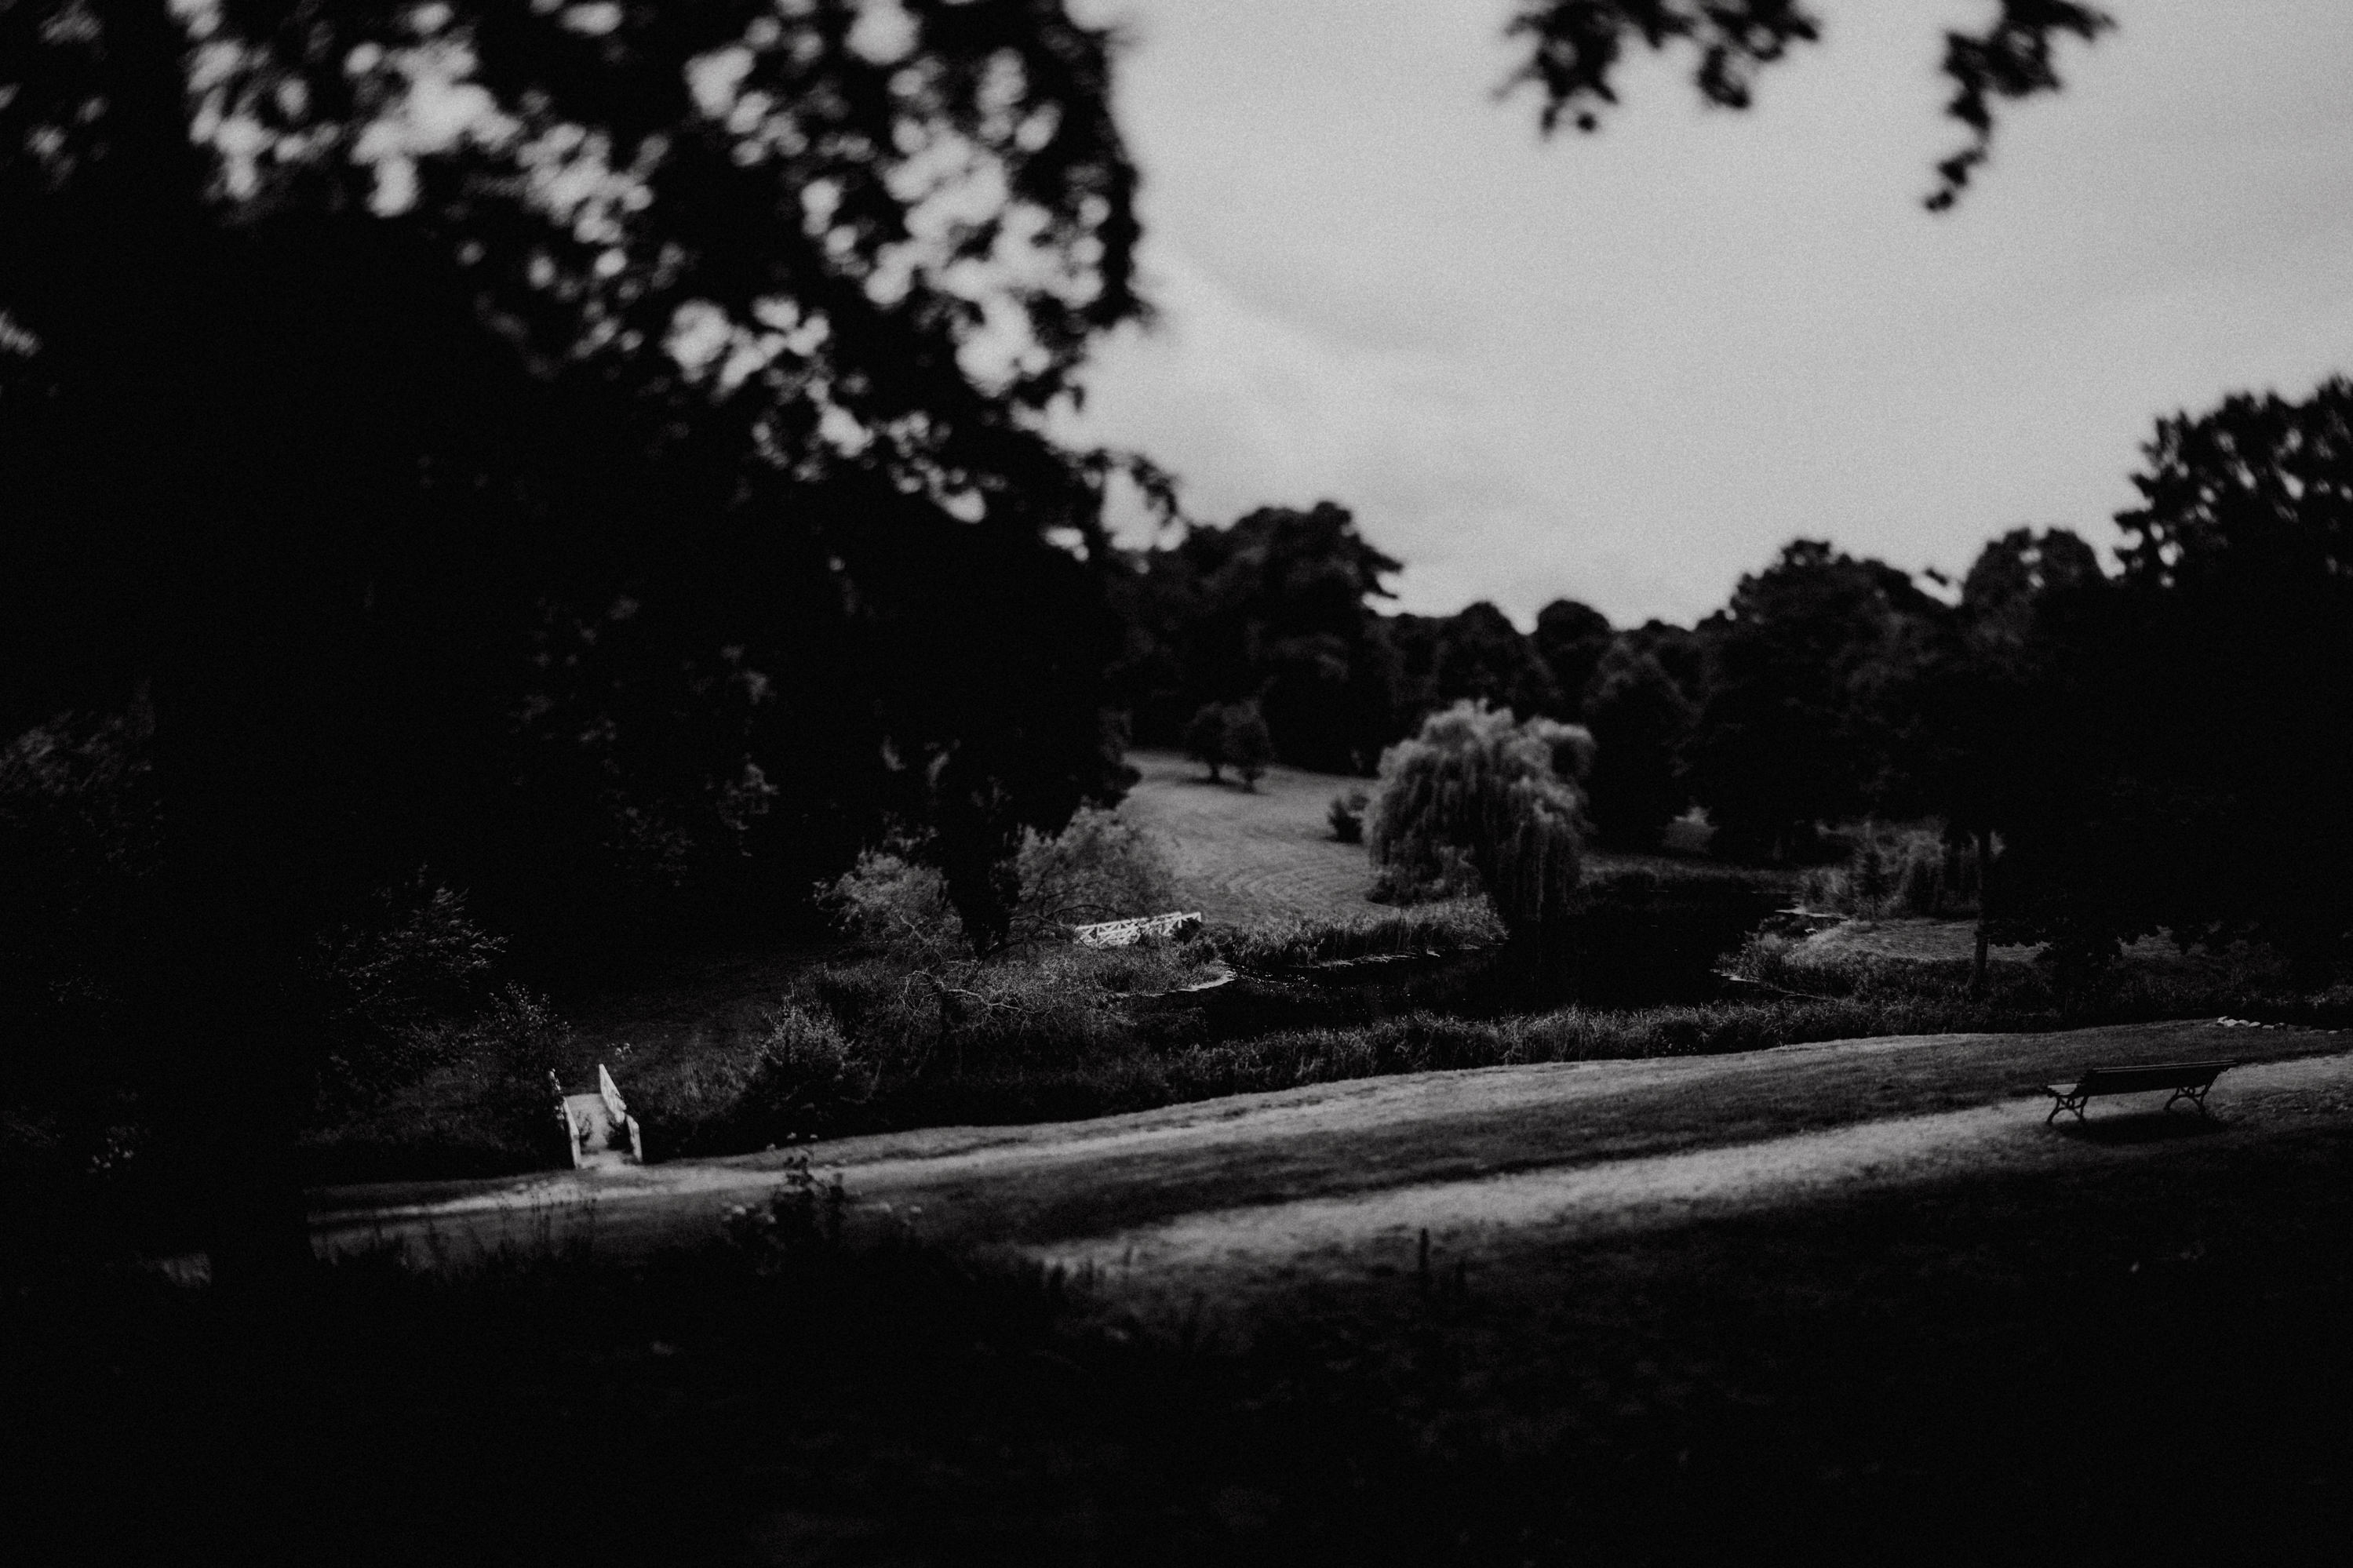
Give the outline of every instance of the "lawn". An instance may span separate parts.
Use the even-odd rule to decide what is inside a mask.
[[[1287,917],[1335,920],[1366,912],[1373,872],[1364,846],[1338,843],[1325,816],[1335,795],[1372,790],[1374,782],[1272,765],[1250,790],[1233,781],[1211,784],[1205,769],[1176,753],[1145,751],[1131,753],[1127,761],[1143,774],[1122,805],[1123,813],[1161,837],[1171,852],[1182,902],[1213,921],[1239,925]]]
[[[1816,1200],[1627,1236],[1567,1240],[1516,1274],[1418,1279],[1409,1261],[1345,1292],[1308,1292],[1244,1349],[1121,1328],[1037,1278],[977,1273],[922,1252],[674,1257],[627,1269],[542,1265],[448,1282],[363,1268],[251,1297],[176,1296],[119,1280],[24,1279],[0,1303],[11,1416],[0,1450],[18,1485],[11,1535],[31,1557],[199,1560],[269,1549],[347,1562],[617,1556],[683,1563],[1702,1562],[2329,1561],[2353,1495],[2353,1355],[2340,1329],[2353,1304],[2353,1140],[2339,1118],[2267,1138],[2190,1138],[2050,1169]]]

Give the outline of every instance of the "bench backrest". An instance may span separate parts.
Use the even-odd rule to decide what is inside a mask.
[[[2238,1064],[2234,1059],[2094,1067],[2084,1073],[2075,1088],[2078,1094],[2145,1092],[2164,1089],[2208,1087],[2221,1071]]]

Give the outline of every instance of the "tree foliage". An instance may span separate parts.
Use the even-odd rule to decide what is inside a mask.
[[[222,1102],[183,1118],[227,1162],[284,1144],[312,1033],[294,973],[319,930],[421,862],[476,888],[484,916],[550,948],[627,910],[638,936],[691,912],[798,902],[814,871],[838,868],[887,811],[928,823],[950,896],[983,927],[1003,922],[1018,835],[1119,785],[1100,680],[1112,647],[1096,505],[1110,458],[1062,451],[1043,426],[1094,332],[1141,312],[1132,284],[1133,173],[1109,114],[1108,37],[1041,0],[291,5],[265,0],[24,0],[0,9],[0,485],[11,500],[0,565],[7,731],[67,710],[105,714],[148,692],[164,834],[149,1003],[194,1091]]]
[[[1281,757],[1293,763],[1332,771],[1362,771],[1391,737],[1390,681],[1375,601],[1388,594],[1384,581],[1399,564],[1364,541],[1347,510],[1325,501],[1307,510],[1260,508],[1225,528],[1189,527],[1170,545],[1129,554],[1113,592],[1126,628],[1126,646],[1112,679],[1131,710],[1140,740],[1176,745],[1202,707],[1257,700]]]
[[[1590,782],[1590,813],[1599,840],[1608,846],[1637,850],[1656,849],[1666,825],[1684,810],[1689,798],[1681,783],[1680,752],[1696,718],[1696,710],[1654,657],[1622,642],[1612,646],[1602,660],[1585,705],[1586,721],[1597,745]]]
[[[1612,645],[1613,634],[1609,621],[1600,612],[1575,600],[1558,599],[1546,605],[1538,613],[1532,639],[1535,651],[1552,675],[1557,708],[1550,716],[1574,721],[1582,717],[1596,676]]]
[[[1919,656],[1946,611],[1901,572],[1881,563],[1850,557],[1818,541],[1797,541],[1766,571],[1742,577],[1728,605],[1700,627],[1707,649],[1708,691],[1686,750],[1691,789],[1717,822],[1727,843],[1749,852],[1791,853],[1805,847],[1815,824],[1854,815],[1871,805],[1879,788],[1888,726],[1898,718],[1903,673]]]
[[[1521,0],[1507,34],[1528,52],[1513,82],[1533,85],[1541,98],[1540,121],[1548,133],[1565,120],[1582,132],[1598,130],[1602,110],[1619,100],[1614,82],[1629,47],[1640,44],[1653,51],[1683,50],[1694,58],[1694,82],[1704,102],[1734,110],[1750,106],[1758,73],[1784,59],[1792,47],[1820,41],[1823,25],[1804,0]],[[1947,210],[1989,156],[1998,104],[2059,89],[2054,47],[2064,36],[2089,42],[2115,25],[2105,12],[2073,0],[1997,0],[1994,15],[1979,30],[1947,30],[1940,69],[1954,89],[1945,112],[1968,131],[1965,145],[1936,164],[1936,184],[1924,202],[1931,211]]]
[[[1221,749],[1225,757],[1242,780],[1245,790],[1253,790],[1276,753],[1269,725],[1256,702],[1237,703],[1226,710]]]
[[[1409,881],[1441,881],[1451,859],[1467,859],[1499,917],[1514,931],[1535,932],[1563,918],[1582,872],[1583,800],[1577,786],[1593,762],[1592,738],[1581,729],[1538,717],[1516,723],[1510,712],[1465,700],[1425,720],[1417,735],[1388,749],[1382,758],[1380,792],[1372,825],[1370,852],[1375,865],[1398,869]]]

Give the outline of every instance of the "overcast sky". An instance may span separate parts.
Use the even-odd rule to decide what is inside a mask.
[[[1129,30],[1116,102],[1144,176],[1145,273],[1162,321],[1104,345],[1074,437],[1141,448],[1179,474],[1191,513],[1221,523],[1257,505],[1341,501],[1377,544],[1405,561],[1400,606],[1437,613],[1488,597],[1525,624],[1554,596],[1584,598],[1620,623],[1703,616],[1791,536],[1815,536],[1907,566],[1963,571],[1986,536],[2021,523],[2070,526],[2105,545],[2155,417],[2249,387],[2300,395],[2331,371],[2353,372],[2353,0],[2109,0],[2120,29],[2062,57],[2069,90],[2010,111],[1989,167],[1949,216],[1923,212],[1933,161],[1959,143],[1936,69],[1943,25],[1981,17],[1986,0],[1820,0],[1826,40],[1768,73],[1748,114],[1702,109],[1676,63],[1636,66],[1599,136],[1538,139],[1533,97],[1494,98],[1513,61],[1500,37],[1506,0],[1088,0],[1082,12]]]

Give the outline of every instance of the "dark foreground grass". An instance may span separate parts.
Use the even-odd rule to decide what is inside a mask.
[[[18,1561],[1096,1563],[2172,1562],[2334,1561],[2353,1487],[2353,1132],[2327,1129],[2264,1138],[2180,1137],[2055,1175],[1973,1181],[1556,1249],[1494,1279],[1399,1271],[1295,1302],[1281,1320],[1228,1324],[1209,1301],[1189,1329],[1148,1332],[1035,1273],[983,1268],[908,1245],[846,1255],[812,1237],[786,1247],[681,1255],[631,1271],[566,1258],[495,1267],[455,1281],[358,1264],[235,1295],[90,1276],[13,1279],[5,1304],[12,1555]]]

